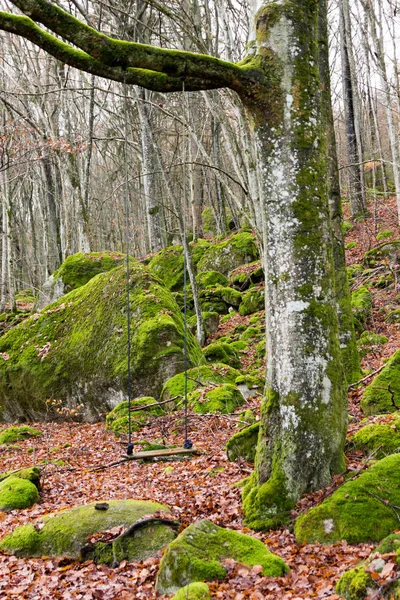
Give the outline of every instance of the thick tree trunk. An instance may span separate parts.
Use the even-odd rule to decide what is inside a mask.
[[[326,121],[322,107],[318,49],[318,3],[279,3],[263,2],[256,15],[257,49],[259,62],[267,61],[272,86],[254,106],[247,105],[257,139],[262,171],[266,245],[265,249],[267,328],[267,365],[266,398],[264,402],[254,475],[244,491],[244,506],[247,522],[253,528],[271,527],[285,520],[298,499],[307,491],[319,489],[328,483],[333,474],[344,470],[343,450],[347,423],[345,407],[346,388],[339,343],[337,312],[334,291],[335,282],[327,180]]]

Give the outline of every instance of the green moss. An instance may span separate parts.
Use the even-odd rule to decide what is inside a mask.
[[[352,249],[358,246],[358,243],[354,241],[352,242],[350,242],[347,244],[345,246],[346,249]]]
[[[230,558],[249,566],[261,565],[265,576],[281,576],[289,570],[283,560],[271,553],[263,543],[256,539],[233,530],[223,529],[208,521],[198,521],[183,531],[174,542],[169,545],[161,561],[156,586],[159,593],[172,593],[194,581],[209,581],[224,578],[226,574],[226,570],[222,563],[223,559]]]
[[[84,415],[92,418],[110,409],[122,390],[127,390],[127,359],[126,276],[124,267],[119,267],[109,272],[98,275],[80,288],[71,292],[38,314],[32,316],[0,338],[0,353],[8,353],[9,360],[0,360],[0,417],[9,419],[23,414],[33,420],[48,413],[47,399],[66,400],[72,407],[78,400],[84,404]],[[158,395],[166,379],[183,369],[184,322],[181,312],[167,289],[144,267],[132,259],[130,266],[130,298],[132,331],[131,348],[132,396]],[[200,347],[189,331],[188,338],[189,365],[200,364],[204,361]]]
[[[236,352],[230,344],[218,341],[207,345],[203,352],[207,362],[210,363],[219,363],[228,365],[234,368],[241,368],[241,363],[239,358]]]
[[[106,428],[116,433],[121,434],[128,432],[128,417],[129,413],[128,408],[128,401],[124,401],[115,407],[106,417]],[[144,410],[139,410],[131,411],[131,427],[132,431],[138,431],[145,425],[155,417],[161,416],[165,413],[162,406],[152,406],[151,408]],[[152,404],[156,404],[157,400],[152,397],[143,397],[131,401],[131,408],[137,408]]]
[[[255,261],[255,262],[239,267],[231,272],[229,276],[229,284],[242,290],[259,283],[264,281],[264,272],[262,266],[261,261]]]
[[[219,413],[226,414],[232,413],[237,408],[243,404],[245,400],[243,396],[235,386],[230,384],[223,384],[211,389],[205,389],[195,390],[190,393],[188,397],[188,401],[194,412],[200,414],[215,414]]]
[[[239,308],[239,313],[243,316],[249,315],[264,309],[265,307],[264,290],[250,289],[245,295],[242,303]]]
[[[7,478],[11,476],[30,481],[32,483],[40,490],[40,476],[41,472],[40,468],[36,467],[29,467],[25,468],[19,470],[0,473],[0,482]]]
[[[216,270],[226,275],[232,270],[246,263],[259,259],[259,253],[253,237],[249,232],[239,232],[226,240],[217,244],[212,245],[204,254],[198,265],[198,272],[203,272],[212,270]]]
[[[240,339],[246,341],[250,341],[253,343],[255,343],[262,340],[260,338],[264,336],[264,332],[265,330],[263,326],[255,327],[250,326],[241,334]]]
[[[382,262],[393,256],[397,253],[400,242],[400,240],[395,240],[390,242],[384,243],[366,252],[363,258],[363,263],[369,266],[369,267],[373,267]]]
[[[46,555],[54,557],[65,556],[77,559],[89,557],[98,562],[112,563],[115,555],[118,563],[122,559],[133,561],[141,560],[154,555],[176,536],[169,526],[151,525],[137,529],[133,538],[117,538],[112,546],[100,542],[88,547],[87,542],[88,538],[100,532],[119,526],[127,528],[142,518],[160,510],[168,511],[167,507],[157,503],[132,500],[112,500],[107,502],[108,510],[96,510],[94,503],[46,515],[33,525],[25,525],[16,529],[0,541],[0,549],[19,556],[32,557]]]
[[[362,324],[365,325],[371,316],[372,312],[372,296],[369,290],[364,286],[362,286],[351,294],[351,301],[353,313],[354,317]]]
[[[13,443],[17,442],[34,437],[41,436],[42,432],[34,428],[25,425],[23,426],[13,426],[1,431],[0,436],[0,445],[3,444]]]
[[[372,415],[382,413],[391,413],[396,411],[400,406],[400,350],[393,355],[379,375],[377,375],[369,386],[365,390],[360,405],[363,412],[367,415]]]
[[[400,417],[396,416],[392,421],[383,423],[374,423],[365,426],[358,431],[349,439],[352,446],[363,451],[367,456],[374,452],[374,458],[382,458],[386,456],[400,451]]]
[[[369,331],[364,331],[361,335],[359,339],[357,344],[359,352],[362,357],[375,350],[377,347],[387,343],[388,339],[386,336],[379,335]]]
[[[151,260],[148,267],[161,279],[169,290],[174,291],[179,291],[183,289],[184,279],[184,266],[183,245],[174,245],[166,248],[157,253]],[[195,243],[191,243],[190,248],[192,260],[195,267],[210,245],[206,240],[199,240]]]
[[[71,291],[84,285],[92,278],[100,273],[106,272],[111,270],[118,266],[122,265],[125,260],[125,255],[117,252],[94,252],[90,253],[79,253],[72,255],[67,258],[53,275],[54,282],[61,277],[66,291]]]
[[[300,542],[315,543],[313,542],[332,543],[342,540],[346,540],[350,543],[354,543],[370,541],[379,541],[384,537],[398,528],[398,518],[394,507],[400,505],[400,489],[398,483],[400,476],[400,455],[396,454],[382,459],[361,474],[357,479],[349,481],[339,488],[321,504],[296,520],[295,527],[296,538]]]
[[[243,430],[245,428],[255,424],[256,420],[254,413],[251,409],[247,409],[238,414],[238,420],[236,426],[239,430]]]
[[[347,267],[347,275],[349,279],[351,279],[361,274],[364,270],[364,269],[363,265],[359,264],[354,264]]]
[[[197,368],[189,369],[187,374],[188,378],[187,385],[187,389],[189,393],[197,389],[205,386],[209,384],[222,384],[227,383],[234,384],[235,380],[241,374],[237,370],[222,364],[214,364],[212,365],[203,365]],[[181,373],[167,381],[163,388],[161,395],[161,400],[165,400],[177,397],[183,397],[185,388],[185,378],[184,373]]]
[[[394,234],[393,230],[383,230],[377,234],[376,238],[378,241],[387,239],[393,236]]]
[[[400,545],[400,534],[391,534],[383,539],[374,551],[381,554],[385,554],[399,551]],[[397,561],[399,565],[399,560],[397,560]]]
[[[171,600],[210,600],[211,598],[209,588],[206,583],[198,582],[194,582],[182,588],[175,594]]]
[[[367,595],[367,589],[373,587],[373,581],[370,574],[365,572],[362,566],[360,566],[345,572],[339,581],[336,587],[336,592],[343,598],[347,600],[364,600]]]
[[[396,309],[389,312],[385,319],[387,323],[400,323],[400,309]]]
[[[7,511],[18,509],[24,509],[31,506],[40,500],[38,489],[32,482],[27,479],[21,478],[14,476],[10,476],[0,482],[0,510]]]
[[[254,462],[257,446],[260,423],[255,423],[231,437],[226,446],[228,461],[235,461],[239,457],[249,462]]]
[[[345,234],[352,230],[354,227],[352,223],[348,221],[343,221],[342,224],[342,230],[343,234]]]
[[[201,300],[200,305],[203,312],[215,312],[221,315],[228,313],[228,305],[224,302],[218,299],[219,298],[215,298],[211,300]]]
[[[199,288],[204,289],[204,288],[221,286],[226,287],[228,286],[228,278],[220,272],[216,271],[207,271],[197,274],[196,278]]]

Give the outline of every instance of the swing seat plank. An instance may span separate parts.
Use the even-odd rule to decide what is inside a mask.
[[[178,455],[198,455],[202,453],[196,448],[187,449],[181,448],[172,448],[170,449],[166,449],[150,451],[145,451],[133,453],[132,455],[125,454],[121,455],[128,460],[137,460],[145,458],[151,458],[164,457]]]

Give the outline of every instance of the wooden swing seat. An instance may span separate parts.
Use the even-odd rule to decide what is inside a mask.
[[[202,453],[198,449],[194,448],[187,449],[183,448],[170,448],[172,449],[167,449],[147,451],[137,452],[131,455],[123,454],[122,457],[128,460],[138,460],[142,459],[151,458],[165,457],[179,455],[198,455]]]

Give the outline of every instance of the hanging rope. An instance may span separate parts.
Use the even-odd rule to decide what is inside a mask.
[[[132,395],[131,368],[131,329],[130,306],[130,264],[129,260],[130,252],[130,235],[129,231],[130,225],[130,209],[129,186],[128,157],[128,127],[127,104],[127,94],[126,71],[124,71],[123,91],[124,105],[124,164],[125,196],[125,232],[126,238],[125,242],[126,248],[126,283],[127,305],[127,359],[128,363],[127,382],[128,414],[128,440],[127,455],[132,455],[134,447],[132,440],[131,405]]]
[[[185,93],[185,81],[183,78],[182,87],[183,117],[183,161],[182,159],[183,167],[183,227],[184,271],[184,417],[185,433],[184,448],[188,449],[192,448],[193,444],[188,438],[188,352],[187,335],[188,331],[187,324],[187,253],[188,249],[187,240],[187,210],[186,206],[187,190],[186,146],[187,120]]]

